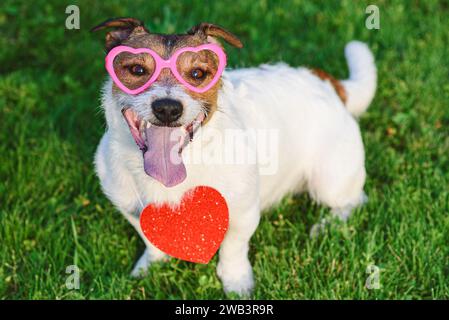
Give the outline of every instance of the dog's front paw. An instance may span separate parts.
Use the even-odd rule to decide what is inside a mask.
[[[153,262],[162,261],[168,261],[170,257],[161,251],[154,247],[147,247],[144,252],[135,265],[130,275],[135,278],[140,278],[146,276],[147,273],[150,266]]]
[[[219,262],[217,269],[217,276],[221,279],[224,289],[225,293],[235,293],[241,296],[245,297],[249,297],[254,287],[254,281],[252,269],[250,264],[248,260],[240,263],[225,263]]]
[[[147,249],[139,259],[135,265],[131,273],[131,276],[135,278],[140,278],[145,276],[146,275],[151,264],[151,260],[147,252]]]

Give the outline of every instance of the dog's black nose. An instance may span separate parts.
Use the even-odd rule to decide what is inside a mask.
[[[162,98],[164,99],[159,99],[152,102],[152,109],[154,114],[158,120],[165,124],[168,124],[177,120],[181,117],[183,110],[183,106],[179,101],[167,98]]]

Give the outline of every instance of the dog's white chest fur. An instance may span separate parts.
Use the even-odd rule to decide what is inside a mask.
[[[219,93],[218,110],[183,152],[183,157],[201,155],[203,161],[186,159],[187,179],[175,187],[167,188],[147,175],[143,170],[142,153],[137,147],[112,96],[110,80],[105,84],[103,106],[105,110],[108,128],[97,150],[95,164],[104,192],[140,233],[137,217],[143,206],[151,202],[177,202],[187,189],[201,185],[212,186],[226,198],[230,212],[230,228],[221,248],[218,273],[227,291],[248,292],[253,284],[251,267],[247,258],[248,242],[258,223],[260,211],[274,204],[286,194],[307,190],[314,199],[332,208],[335,213],[346,219],[349,209],[360,203],[363,197],[363,187],[365,179],[364,150],[358,125],[352,114],[358,115],[366,109],[374,94],[376,79],[374,63],[369,50],[361,43],[354,42],[348,45],[346,52],[352,77],[343,83],[348,95],[348,101],[346,107],[329,83],[320,79],[305,68],[292,68],[282,64],[230,71],[223,75],[223,86]],[[147,250],[136,266],[135,272],[146,269],[151,261],[160,260],[164,255],[143,238],[147,245]],[[228,147],[225,138],[241,132],[249,133],[248,139],[243,139],[234,146]],[[241,162],[225,156],[230,153],[237,157],[242,152],[248,152]],[[217,150],[225,154],[217,157]]]

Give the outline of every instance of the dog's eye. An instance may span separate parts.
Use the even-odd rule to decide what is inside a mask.
[[[201,80],[205,78],[207,74],[207,72],[201,69],[197,68],[191,70],[191,76],[192,78],[197,80]]]
[[[129,72],[134,75],[137,76],[141,76],[146,74],[146,70],[143,66],[139,65],[134,65],[129,67]]]

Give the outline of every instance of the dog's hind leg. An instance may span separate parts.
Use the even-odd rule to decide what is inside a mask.
[[[367,202],[368,198],[366,194],[362,191],[359,196],[359,198],[356,202],[352,202],[349,204],[343,207],[335,207],[331,208],[331,212],[332,216],[337,218],[344,222],[348,220],[352,213],[354,209],[362,205]]]
[[[338,147],[333,150],[329,150],[326,155],[321,157],[322,161],[316,164],[312,174],[309,178],[308,185],[309,191],[312,197],[318,202],[330,207],[332,217],[337,218],[344,222],[348,220],[354,208],[359,206],[366,202],[367,198],[363,190],[366,176],[364,164],[364,158],[363,149],[357,146],[344,150],[347,145]],[[329,221],[323,218],[319,223],[314,226],[311,231],[312,236],[320,232]]]
[[[352,214],[353,210],[367,202],[368,198],[362,190],[360,197],[359,202],[353,203],[346,206],[342,208],[338,207],[331,208],[331,214],[332,218],[336,218],[341,221],[346,222]],[[324,231],[326,227],[332,220],[328,218],[322,217],[319,222],[315,223],[312,227],[310,231],[310,236],[315,237]]]

